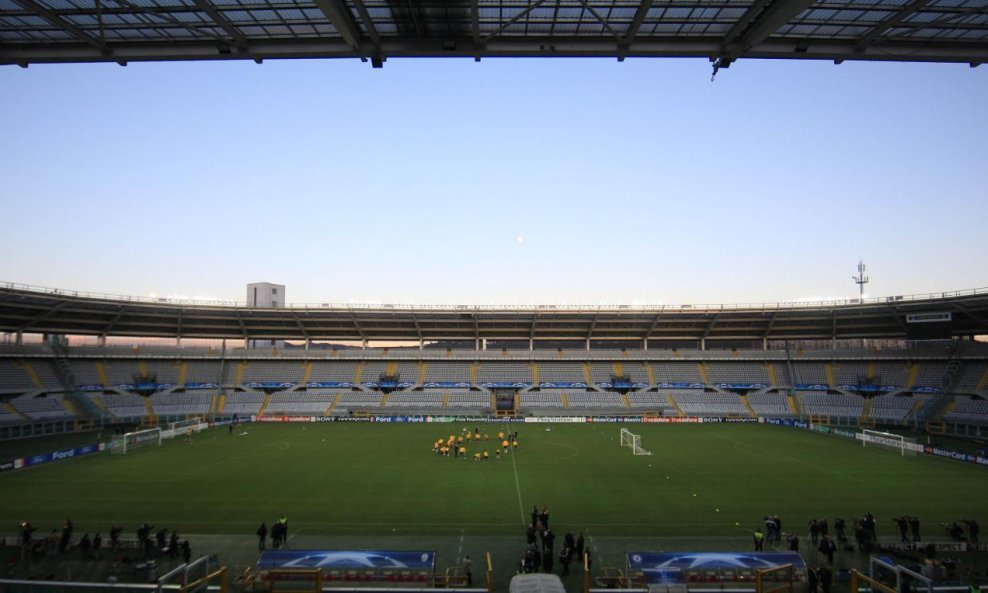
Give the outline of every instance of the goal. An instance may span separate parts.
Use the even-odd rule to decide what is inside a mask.
[[[652,452],[646,450],[641,447],[641,436],[633,433],[622,427],[620,434],[622,448],[626,446],[631,448],[634,455],[652,455]]]
[[[864,429],[861,433],[858,433],[858,437],[862,442],[863,447],[875,446],[899,450],[903,456],[910,455],[916,455],[921,446],[916,443],[914,439],[891,433]]]
[[[167,434],[164,434],[165,438],[172,438],[190,433],[198,432],[209,426],[198,419],[191,419],[169,423]]]
[[[162,430],[158,427],[134,432],[130,432],[122,435],[114,436],[111,442],[111,454],[125,454],[132,449],[147,446],[155,445],[160,446],[162,442]]]

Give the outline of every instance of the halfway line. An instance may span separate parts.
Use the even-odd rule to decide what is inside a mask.
[[[515,460],[515,457],[517,453],[517,448],[511,453],[512,463],[518,497],[519,507],[522,526],[527,524],[522,498]]]

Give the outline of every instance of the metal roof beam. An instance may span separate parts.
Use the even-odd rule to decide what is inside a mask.
[[[723,60],[722,67],[727,66],[732,61],[743,55],[754,46],[762,42],[795,17],[814,4],[815,0],[758,0],[745,14],[725,36],[722,42],[723,48],[719,57]]]
[[[206,0],[193,0],[196,7],[201,11],[205,13],[230,36],[234,43],[235,47],[246,53],[248,46],[248,39],[235,27],[217,10]]]
[[[879,24],[855,43],[855,49],[862,50],[883,35],[887,31],[893,28],[932,2],[932,0],[915,0],[908,5],[902,8],[891,18]]]
[[[340,34],[348,45],[360,56],[363,61],[367,58],[362,53],[360,42],[361,42],[359,29],[354,22],[351,14],[345,4],[340,0],[314,0],[316,5],[333,26]]]
[[[603,27],[606,30],[620,42],[622,41],[622,36],[617,31],[613,29],[607,21],[592,7],[587,0],[579,0],[582,5]]]
[[[536,0],[494,31],[486,35],[482,40],[484,43],[497,36],[505,30],[523,18],[536,8],[542,5],[547,0]]]
[[[74,24],[63,18],[54,11],[40,4],[34,0],[14,0],[27,10],[33,11],[56,26],[69,33],[78,39],[95,48],[105,55],[109,55],[113,52],[106,43],[98,39],[94,38]]]
[[[631,24],[625,34],[620,40],[619,45],[618,60],[623,61],[625,56],[624,53],[634,42],[636,36],[653,3],[653,0],[643,0],[636,11]]]

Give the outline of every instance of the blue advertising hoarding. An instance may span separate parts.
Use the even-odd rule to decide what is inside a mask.
[[[806,565],[799,553],[787,552],[703,552],[699,553],[683,552],[664,553],[642,552],[628,552],[627,557],[628,573],[641,573],[648,584],[674,584],[687,582],[690,572],[701,571],[705,572],[714,571],[732,574],[738,570],[749,571],[779,567],[786,564],[792,564],[797,573],[805,571]]]
[[[259,556],[257,568],[261,570],[292,568],[354,569],[361,570],[386,569],[434,570],[436,553],[431,551],[395,551],[361,550],[354,551],[342,550],[266,550]]]

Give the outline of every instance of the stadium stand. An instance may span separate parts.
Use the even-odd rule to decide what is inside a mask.
[[[384,396],[380,393],[346,393],[341,395],[338,401],[331,411],[334,416],[343,415],[359,411],[375,410],[380,407]]]
[[[265,410],[266,415],[306,415],[321,416],[325,414],[336,399],[337,393],[311,390],[304,392],[282,392],[272,394]]]
[[[877,421],[884,422],[900,422],[906,419],[917,405],[925,403],[926,398],[908,395],[881,395],[872,398],[872,406],[868,417]]]
[[[425,379],[426,382],[471,382],[471,370],[469,363],[457,362],[449,362],[445,361],[439,362],[431,361],[427,364]]]
[[[155,415],[166,417],[184,416],[206,416],[210,411],[212,396],[208,393],[191,392],[183,393],[153,394],[150,399]]]
[[[567,403],[567,407],[573,409],[587,409],[596,411],[605,410],[610,410],[618,412],[627,412],[627,406],[622,395],[615,393],[604,393],[581,390],[566,390],[564,393]]]
[[[677,382],[696,383],[703,383],[704,379],[700,373],[700,368],[696,361],[685,361],[681,362],[654,362],[650,363],[656,383],[668,382],[673,383]]]
[[[814,416],[831,416],[851,418],[858,418],[862,416],[864,409],[864,401],[862,397],[853,395],[833,394],[815,391],[797,391],[796,395],[804,414]]]
[[[767,385],[771,383],[766,364],[759,362],[732,362],[710,361],[705,364],[709,381],[714,384],[721,383],[758,383]]]
[[[477,380],[479,383],[494,382],[517,382],[529,384],[533,382],[533,374],[530,364],[519,362],[501,362],[485,361],[477,368]]]
[[[953,408],[943,416],[946,422],[976,425],[988,425],[988,401],[983,399],[969,398],[957,398],[954,403]]]
[[[239,392],[226,396],[221,413],[225,416],[248,416],[258,414],[265,400],[265,396],[263,393],[250,391],[252,392]]]
[[[21,362],[14,359],[0,359],[0,393],[18,393],[18,394],[37,389],[39,387],[30,375]]]
[[[10,400],[10,403],[17,412],[33,420],[40,421],[71,419],[75,416],[62,405],[62,395],[48,394],[33,396],[28,394]]]
[[[680,410],[688,415],[699,416],[750,416],[749,411],[745,408],[738,394],[716,393],[704,393],[698,390],[681,390],[677,392],[673,392],[672,396]]]
[[[793,411],[789,408],[787,396],[783,393],[755,393],[747,395],[748,403],[757,416],[785,418],[794,416]]]

